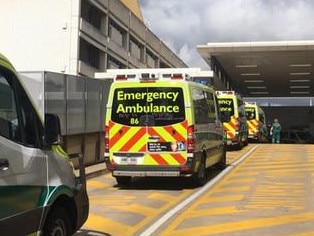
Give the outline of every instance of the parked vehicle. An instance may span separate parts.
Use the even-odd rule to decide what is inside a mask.
[[[248,144],[248,130],[247,121],[245,113],[244,104],[242,98],[233,91],[216,91],[221,114],[223,118],[223,123],[227,136],[227,144],[230,146],[234,146],[238,149],[241,149]]]
[[[248,127],[249,129],[249,139],[255,141],[264,143],[268,142],[268,133],[266,123],[266,119],[265,114],[262,108],[255,102],[245,102],[245,109]]]
[[[110,92],[107,106],[105,150],[105,161],[108,169],[111,170],[119,185],[130,184],[132,177],[159,176],[173,177],[186,176],[191,176],[197,184],[204,184],[206,180],[207,168],[214,165],[222,169],[226,163],[226,150],[223,126],[219,119],[218,103],[213,88],[204,84],[204,79],[199,78],[205,74],[185,68],[177,69],[143,69],[109,70],[105,73],[101,73],[98,77],[114,79]],[[202,83],[192,82],[196,79]]]
[[[0,223],[1,235],[26,235],[36,233],[43,235],[70,235],[80,228],[87,219],[89,208],[89,203],[86,188],[84,166],[80,157],[80,169],[79,174],[75,174],[72,163],[68,155],[62,150],[60,139],[60,122],[58,117],[52,114],[40,115],[38,110],[34,104],[17,73],[8,60],[0,53],[0,175]]]

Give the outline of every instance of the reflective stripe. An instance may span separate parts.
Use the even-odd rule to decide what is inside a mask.
[[[255,136],[258,131],[258,122],[255,118],[254,120],[249,120],[247,121],[248,125],[249,133],[250,136]]]
[[[186,143],[187,135],[187,121],[167,126],[153,127],[141,127],[136,126],[132,127],[123,125],[109,121],[109,156],[110,160],[118,164],[126,164],[130,163],[137,165],[183,165],[187,159]],[[177,142],[181,144],[180,149],[176,149]],[[148,145],[154,146],[156,142],[156,147],[149,149]],[[173,149],[169,146],[173,143],[175,144]],[[132,155],[126,155],[126,153],[131,153]]]
[[[52,147],[52,151],[56,153],[60,156],[65,158],[70,159],[68,155],[63,149],[61,146],[62,145],[53,145]]]
[[[225,122],[223,123],[224,127],[225,130],[227,135],[227,139],[232,139],[236,136],[237,120],[236,118],[232,117],[231,118],[230,122]]]

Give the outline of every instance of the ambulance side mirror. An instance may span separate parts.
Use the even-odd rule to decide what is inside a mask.
[[[60,120],[58,116],[54,114],[45,114],[45,136],[46,144],[49,145],[56,145],[61,144],[61,131]]]

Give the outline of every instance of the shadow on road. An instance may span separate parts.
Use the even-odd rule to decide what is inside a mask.
[[[81,229],[77,231],[73,236],[112,236],[109,234],[97,231],[89,230],[85,229]]]
[[[200,187],[201,186],[196,186],[192,179],[188,177],[148,177],[142,178],[134,177],[130,185],[124,186],[115,185],[114,187],[119,189],[122,190],[161,190],[171,190],[175,191],[187,189],[196,189]],[[207,181],[209,181],[219,174],[221,172],[220,171],[214,168],[209,168],[208,171],[208,176]]]

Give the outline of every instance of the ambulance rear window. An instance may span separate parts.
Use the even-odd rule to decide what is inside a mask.
[[[114,122],[130,126],[162,126],[169,125],[181,122],[185,120],[185,109],[184,105],[183,92],[181,88],[173,87],[150,87],[146,88],[119,88],[115,89],[114,93],[111,118]]]
[[[234,115],[234,104],[233,99],[219,98],[218,97],[218,101],[220,112],[225,118],[226,120],[230,120],[230,117]]]
[[[254,107],[245,107],[246,116],[247,120],[251,120],[256,119],[256,111]]]

